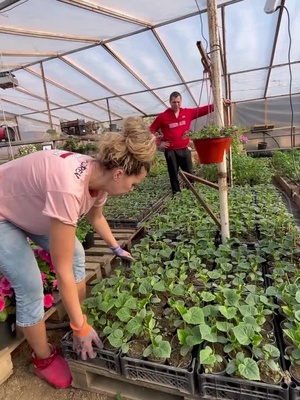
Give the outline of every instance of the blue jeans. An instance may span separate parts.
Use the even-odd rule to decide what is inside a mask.
[[[0,271],[8,280],[15,291],[16,301],[16,321],[19,326],[24,327],[33,326],[42,320],[44,315],[43,290],[43,286],[40,272],[35,257],[26,237],[28,237],[37,245],[49,253],[49,241],[47,235],[35,235],[24,231],[14,225],[8,221],[0,221]],[[85,251],[76,237],[73,261],[73,272],[76,283],[82,281],[85,277]]]

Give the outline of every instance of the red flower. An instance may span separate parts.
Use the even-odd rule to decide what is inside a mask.
[[[12,298],[10,297],[12,297],[14,293],[12,289],[1,289],[0,287],[0,295],[4,297],[5,296]]]
[[[1,289],[4,290],[9,290],[11,287],[11,285],[9,281],[3,276],[0,280],[0,291]]]
[[[3,298],[3,297],[0,296],[0,312],[2,312],[4,310],[5,306],[5,302]]]
[[[44,296],[44,307],[46,308],[50,308],[52,306],[54,299],[52,295],[51,294],[47,294],[45,295]]]
[[[42,249],[40,249],[39,248],[38,253],[41,259],[45,261],[50,264],[51,262],[51,258],[49,253]]]
[[[49,264],[49,269],[51,273],[55,273],[55,270],[53,265],[51,261]]]
[[[44,284],[46,283],[46,274],[42,272],[41,273],[41,277],[43,285]]]

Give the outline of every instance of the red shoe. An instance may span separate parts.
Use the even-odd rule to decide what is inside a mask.
[[[35,375],[44,380],[49,384],[57,388],[68,388],[71,384],[72,378],[67,362],[57,353],[57,349],[51,345],[51,353],[49,357],[45,359],[37,359],[33,351],[32,350],[31,356],[31,360],[34,367],[34,371]]]

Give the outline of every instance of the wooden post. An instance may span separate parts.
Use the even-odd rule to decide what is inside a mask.
[[[207,10],[209,33],[211,64],[211,73],[212,89],[214,100],[214,106],[216,118],[216,123],[219,127],[224,126],[223,99],[222,95],[221,76],[221,67],[220,44],[218,32],[217,9],[217,4],[216,0],[207,0]],[[219,189],[220,211],[221,231],[222,241],[223,243],[230,237],[229,226],[228,201],[227,188],[227,177],[226,154],[224,151],[223,163],[218,164],[218,181]]]

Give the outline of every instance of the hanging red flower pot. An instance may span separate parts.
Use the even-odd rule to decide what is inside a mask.
[[[232,139],[231,137],[217,137],[215,138],[210,138],[192,139],[199,158],[201,164],[221,163],[223,160],[224,152],[229,150]]]

